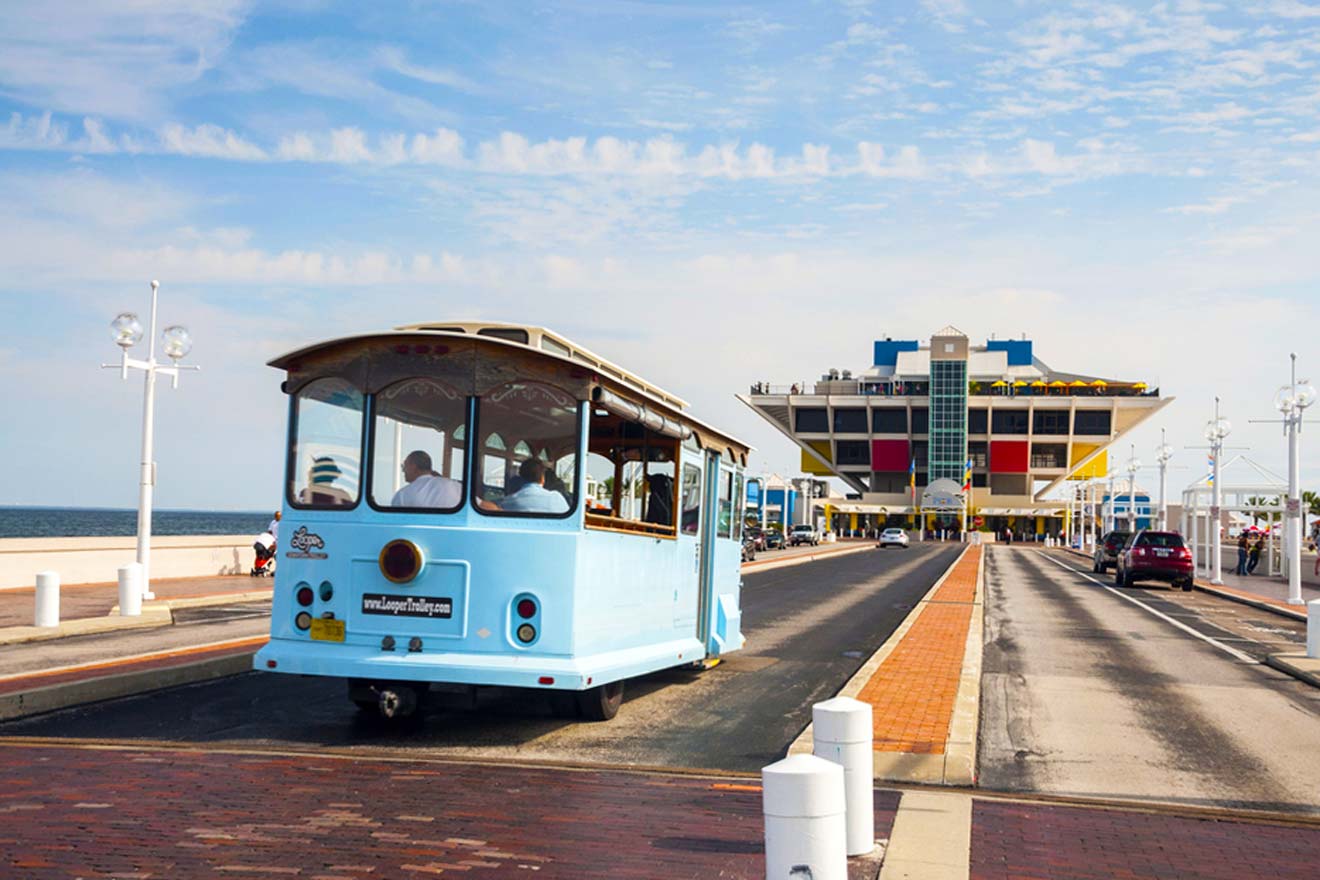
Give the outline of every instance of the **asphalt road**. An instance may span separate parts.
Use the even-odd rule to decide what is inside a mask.
[[[1091,575],[1087,560],[1059,552],[992,547],[986,562],[986,639],[981,702],[980,785],[994,789],[1177,802],[1198,805],[1320,813],[1320,691],[1260,663],[1265,654],[1304,645],[1305,624],[1194,592],[1171,591],[1165,584],[1142,584],[1118,591],[1110,578]]]
[[[811,704],[832,695],[885,640],[958,554],[959,545],[919,544],[909,549],[852,554],[745,576],[742,605],[746,647],[709,671],[672,670],[629,682],[620,714],[612,722],[593,724],[553,719],[544,693],[501,689],[482,690],[475,706],[443,697],[400,726],[358,712],[347,700],[343,681],[257,673],[69,710],[0,726],[0,735],[148,742],[163,741],[264,749],[335,750],[413,757],[472,757],[754,771],[778,758],[809,721]]]

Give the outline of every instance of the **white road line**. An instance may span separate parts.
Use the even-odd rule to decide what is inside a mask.
[[[1183,631],[1208,643],[1247,664],[1260,665],[1258,660],[1212,637],[1206,635],[1157,610],[1135,598],[1097,579],[1082,571],[1055,559],[1038,550],[1039,555],[1051,562],[1098,585],[1119,597],[1134,604]]]

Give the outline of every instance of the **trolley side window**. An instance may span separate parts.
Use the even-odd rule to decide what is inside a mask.
[[[594,409],[591,416],[587,463],[587,527],[672,538],[677,532],[675,512],[678,500],[677,467],[680,440],[602,409]]]
[[[293,400],[287,478],[287,495],[291,506],[302,508],[343,508],[356,506],[359,495],[364,399],[360,391],[342,379],[327,378],[312,381],[298,391]]]
[[[733,531],[732,536],[734,540],[741,540],[745,516],[744,478],[742,472],[736,472],[734,476],[734,502]]]
[[[685,464],[683,468],[681,530],[684,535],[699,535],[700,522],[702,489],[702,476],[700,467],[690,464]]]
[[[375,394],[372,419],[370,501],[377,508],[402,511],[453,512],[462,506],[464,495],[464,473],[467,401],[463,395],[443,383],[428,378],[412,378],[395,383]]]
[[[555,386],[529,381],[515,381],[499,386],[481,397],[477,403],[476,431],[471,445],[474,461],[472,494],[475,506],[482,514],[561,518],[570,515],[576,507],[579,433],[579,401]]]
[[[720,469],[718,483],[717,537],[724,538],[731,537],[733,517],[733,472],[726,469]]]

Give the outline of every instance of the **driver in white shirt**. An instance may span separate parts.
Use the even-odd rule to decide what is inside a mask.
[[[432,468],[432,461],[428,453],[416,449],[405,458],[402,468],[407,484],[397,491],[389,504],[393,507],[449,509],[458,507],[462,498],[462,486],[459,482],[436,473]]]

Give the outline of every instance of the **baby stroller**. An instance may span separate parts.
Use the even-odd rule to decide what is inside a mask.
[[[250,572],[250,576],[255,577],[267,576],[273,573],[274,567],[273,563],[276,553],[276,542],[274,536],[267,531],[260,534],[254,543],[255,559],[254,565]]]

